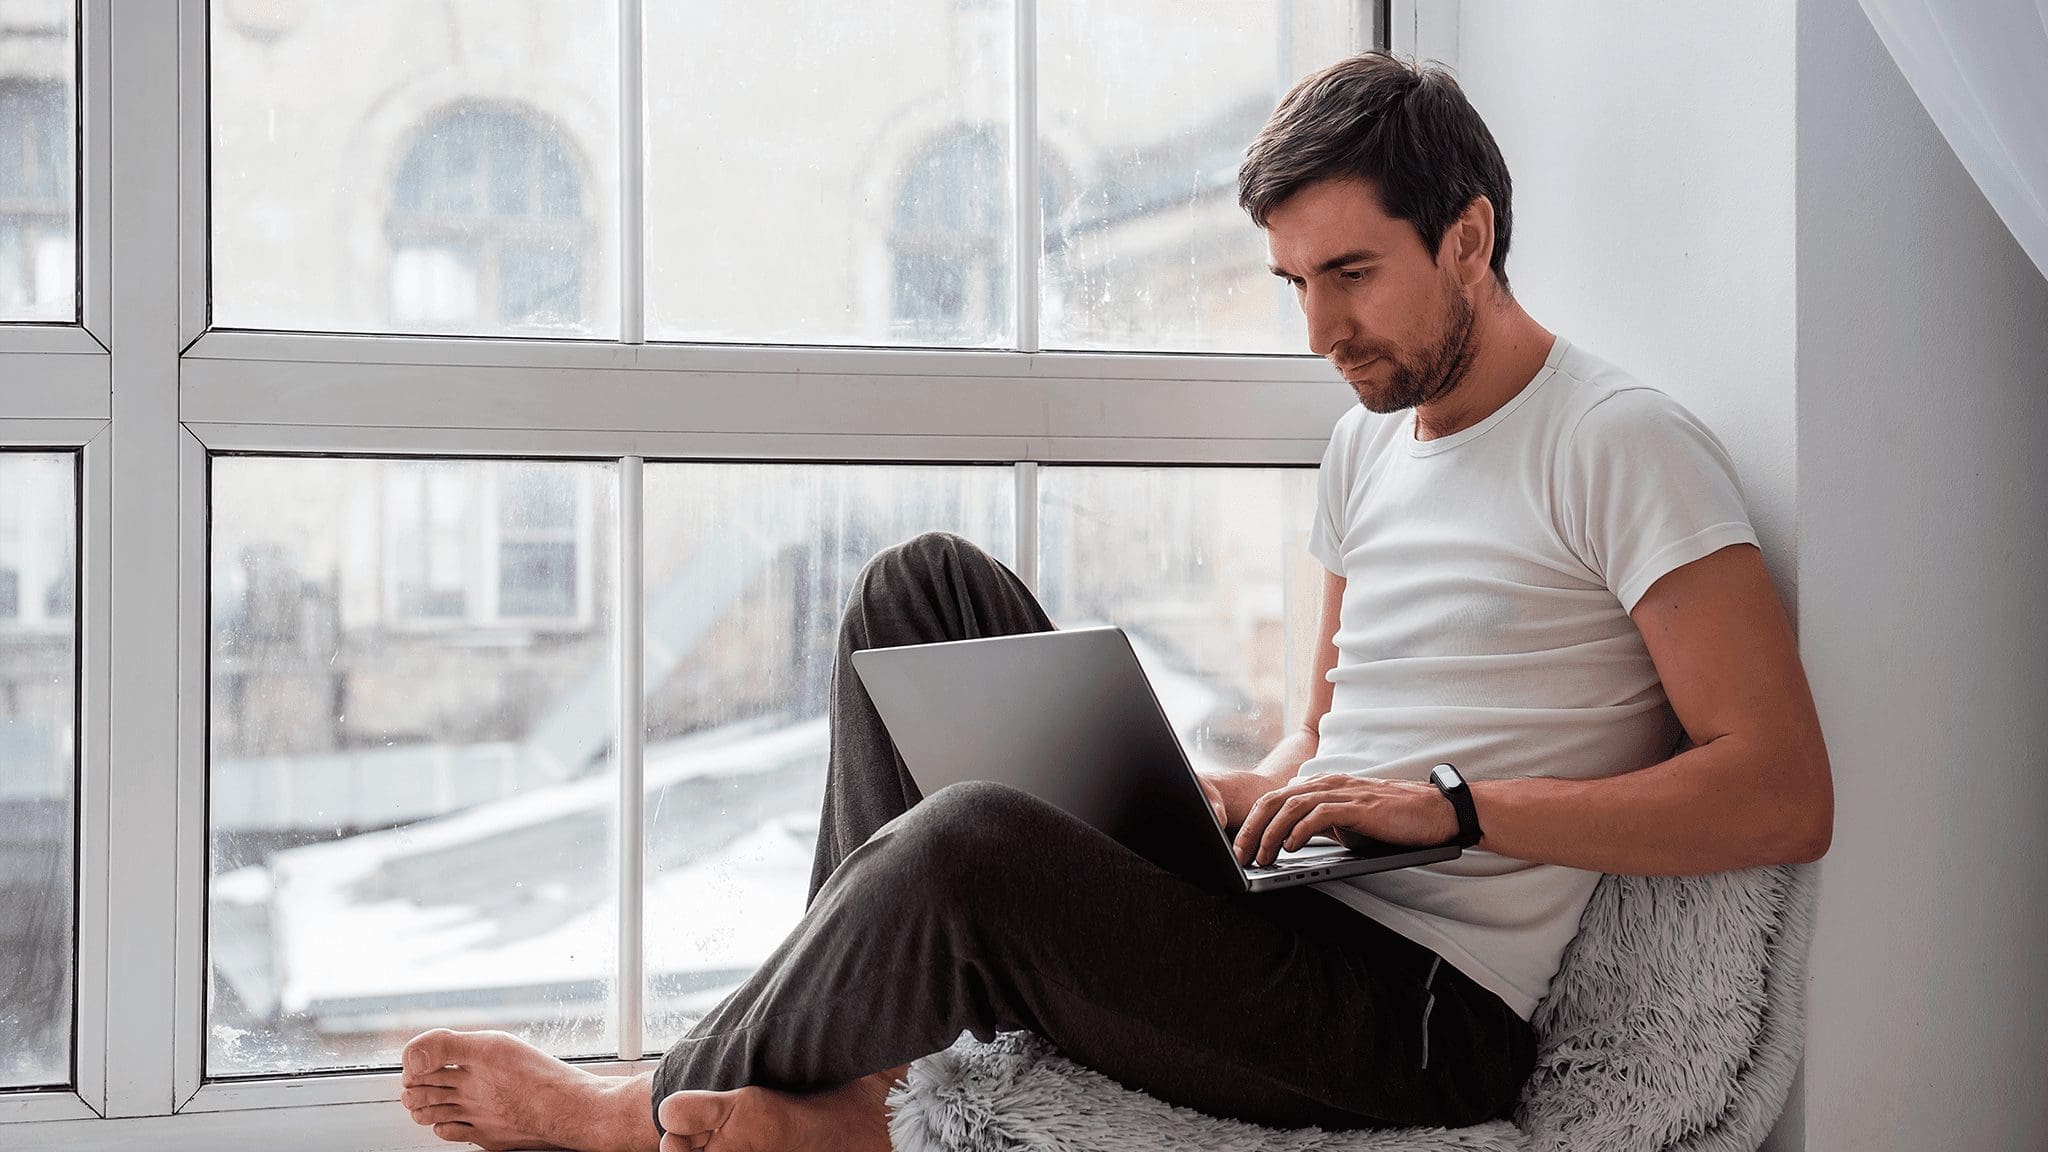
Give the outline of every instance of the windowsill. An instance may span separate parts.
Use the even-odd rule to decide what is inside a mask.
[[[217,1152],[225,1148],[288,1147],[295,1152],[373,1152],[451,1147],[434,1135],[431,1128],[414,1125],[403,1108],[394,1102],[305,1106],[136,1118],[79,1120],[0,1126],[0,1139],[12,1147],[63,1152],[129,1152],[140,1147],[155,1152]]]
[[[214,1083],[205,1086],[175,1115],[104,1119],[94,1118],[0,1123],[0,1146],[52,1152],[128,1152],[142,1146],[153,1152],[219,1152],[220,1148],[289,1147],[295,1152],[376,1152],[450,1147],[426,1127],[415,1125],[397,1100],[398,1078],[395,1072]],[[577,1062],[577,1067],[603,1075],[625,1076],[653,1069],[655,1060],[638,1062]],[[77,1100],[73,1095],[51,1093],[50,1101]]]

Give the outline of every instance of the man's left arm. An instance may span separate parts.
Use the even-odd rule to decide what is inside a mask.
[[[1745,544],[1726,547],[1659,577],[1630,613],[1655,664],[1672,708],[1696,747],[1641,770],[1594,780],[1527,778],[1470,783],[1487,850],[1520,859],[1623,874],[1676,875],[1818,859],[1830,846],[1833,818],[1832,770],[1793,632],[1757,547]]]
[[[1658,764],[1613,777],[1585,780],[1538,777],[1471,781],[1470,788],[1484,836],[1478,847],[1513,858],[1623,874],[1690,874],[1818,859],[1830,844],[1833,816],[1832,771],[1790,624],[1756,547],[1738,543],[1672,570],[1656,580],[1631,611],[1675,714],[1696,746]],[[1299,847],[1312,834],[1355,829],[1397,843],[1440,843],[1456,834],[1455,815],[1432,784],[1330,775],[1297,780],[1259,800],[1238,836],[1240,856],[1267,862],[1283,847]]]

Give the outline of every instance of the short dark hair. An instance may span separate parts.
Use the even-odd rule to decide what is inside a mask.
[[[1262,229],[1274,208],[1307,185],[1330,178],[1362,178],[1375,186],[1383,212],[1410,223],[1433,256],[1451,225],[1475,197],[1486,196],[1494,211],[1494,244],[1489,265],[1502,287],[1511,231],[1510,176],[1494,138],[1449,72],[1437,66],[1420,66],[1377,50],[1349,57],[1301,80],[1291,89],[1250,146],[1238,177],[1239,203]]]

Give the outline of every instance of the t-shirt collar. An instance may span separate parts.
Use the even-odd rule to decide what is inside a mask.
[[[1420,457],[1442,453],[1477,438],[1504,420],[1538,390],[1556,370],[1569,346],[1565,336],[1556,336],[1542,367],[1518,392],[1480,422],[1450,435],[1427,440],[1418,440],[1415,434],[1415,417],[1412,410],[1404,414],[1403,437],[1411,455]]]

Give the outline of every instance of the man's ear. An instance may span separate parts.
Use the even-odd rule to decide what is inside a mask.
[[[1494,241],[1494,211],[1489,199],[1483,196],[1475,196],[1465,206],[1446,232],[1439,254],[1439,260],[1448,260],[1458,281],[1469,286],[1477,285],[1481,279],[1491,276],[1491,263]]]

